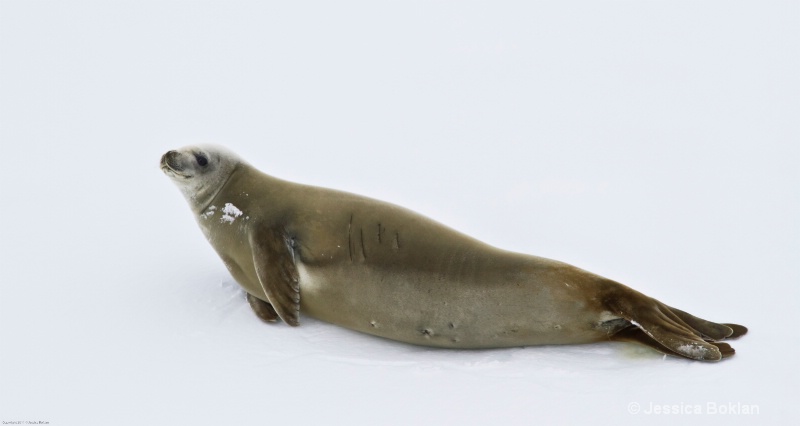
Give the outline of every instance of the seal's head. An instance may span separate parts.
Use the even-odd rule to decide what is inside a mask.
[[[160,166],[163,172],[172,179],[192,206],[199,209],[204,208],[224,185],[236,169],[242,162],[237,156],[221,147],[204,145],[202,146],[189,146],[167,152],[161,157]]]

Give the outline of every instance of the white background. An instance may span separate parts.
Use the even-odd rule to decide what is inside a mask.
[[[227,424],[538,424],[542,421],[735,424],[797,421],[800,260],[800,124],[800,4],[796,1],[603,1],[519,2],[392,1],[142,1],[1,1],[0,10],[0,417],[1,421],[49,421],[51,425]],[[715,365],[663,357],[643,347],[619,343],[477,351],[434,350],[385,341],[306,318],[300,328],[263,324],[250,312],[242,293],[204,239],[178,191],[156,166],[167,149],[200,142],[225,144],[267,173],[290,180],[347,190],[404,205],[496,246],[565,261],[627,284],[662,301],[711,320],[744,323],[751,333],[733,344],[738,355]],[[709,414],[709,405],[757,406],[758,415]],[[703,414],[645,414],[651,404],[694,411],[698,405]]]

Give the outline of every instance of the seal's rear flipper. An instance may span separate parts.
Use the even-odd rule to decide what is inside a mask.
[[[742,325],[726,323],[715,323],[697,317],[675,308],[662,305],[662,310],[665,308],[672,312],[691,328],[701,333],[706,340],[719,340],[737,338],[747,333],[748,329]]]
[[[670,311],[676,315],[680,320],[694,330],[699,332],[707,340],[721,340],[732,337],[734,333],[733,328],[728,326],[728,325],[711,322],[694,316],[678,309],[664,305],[662,307],[662,311]],[[738,326],[746,330],[744,327]]]
[[[609,306],[613,311],[639,328],[659,344],[675,354],[692,359],[704,361],[717,361],[723,358],[723,351],[717,345],[707,342],[704,337],[710,340],[719,340],[708,335],[725,338],[733,333],[733,329],[705,321],[680,311],[682,316],[674,312],[667,306],[654,299],[635,293],[630,295],[624,294],[609,300]],[[695,330],[687,321],[702,329],[702,331]],[[723,348],[727,353],[727,348]]]
[[[612,336],[613,341],[633,342],[645,345],[663,354],[675,356],[685,357],[685,355],[672,351],[651,337],[643,330],[636,326],[631,326],[620,331]],[[708,342],[712,345],[716,346],[720,352],[722,359],[731,357],[735,354],[735,350],[728,344],[723,342]]]
[[[299,310],[300,306],[299,277],[290,247],[282,230],[271,228],[253,229],[249,234],[253,260],[258,279],[268,301],[283,321],[292,326],[299,326]]]
[[[729,336],[726,338],[730,339],[733,338],[737,338],[747,333],[748,329],[744,326],[736,324],[726,323],[724,325],[732,329],[733,333]]]
[[[663,354],[675,356],[681,356],[660,344],[641,329],[636,326],[631,326],[618,332],[611,337],[611,340],[616,341],[633,342],[642,344],[651,348]]]
[[[696,360],[709,361],[717,361],[723,358],[718,347],[705,341],[692,329],[674,320],[664,313],[658,310],[653,310],[639,316],[635,324],[656,341],[670,350],[682,356]]]
[[[723,359],[728,358],[734,355],[735,354],[735,350],[728,343],[722,342],[709,342],[713,345],[717,347],[721,353]]]

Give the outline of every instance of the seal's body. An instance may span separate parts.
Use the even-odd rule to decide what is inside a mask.
[[[219,147],[189,147],[163,155],[161,168],[172,177],[189,201],[203,231],[231,273],[248,294],[250,304],[261,318],[272,322],[279,317],[292,326],[298,324],[300,310],[311,316],[361,332],[414,344],[454,348],[484,348],[549,344],[584,343],[613,339],[635,340],[665,352],[702,360],[716,360],[733,354],[732,347],[715,341],[744,334],[743,326],[710,323],[665,305],[623,285],[557,261],[497,249],[404,208],[353,194],[288,182],[266,175]]]

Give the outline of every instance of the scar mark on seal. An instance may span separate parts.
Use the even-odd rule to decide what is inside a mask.
[[[349,256],[351,263],[353,260],[353,256],[352,235],[352,226],[353,214],[351,214],[350,219],[348,226],[348,246]]]
[[[381,232],[381,223],[378,223],[377,226],[377,239],[378,243],[382,243]]]
[[[360,231],[361,249],[363,258],[365,261],[367,257],[364,242],[364,235],[363,228],[361,228]]]
[[[399,237],[399,233],[396,232],[395,234],[395,238],[393,242],[393,247],[391,247],[395,250],[399,250],[400,246]]]

